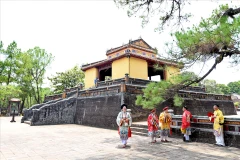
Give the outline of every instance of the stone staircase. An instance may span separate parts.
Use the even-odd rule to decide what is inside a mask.
[[[27,124],[31,125],[31,119],[27,119],[29,120],[25,120],[24,123]]]
[[[131,130],[133,135],[148,136],[148,129],[147,122],[145,121],[143,122],[138,122],[132,123]]]

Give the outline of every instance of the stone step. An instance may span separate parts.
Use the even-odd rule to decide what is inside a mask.
[[[134,124],[134,123],[130,126],[132,127],[141,128],[148,129],[148,126],[143,124]]]
[[[131,130],[136,132],[147,133],[148,133],[148,129],[144,128],[136,127],[131,127]]]
[[[149,135],[146,133],[139,132],[133,131],[132,130],[132,135],[136,135],[143,136],[147,137]]]
[[[29,120],[25,120],[24,123],[31,125],[31,121]]]
[[[132,133],[133,135],[146,136],[144,137],[148,136],[148,129],[147,122],[135,122],[137,123],[133,123],[131,126]]]

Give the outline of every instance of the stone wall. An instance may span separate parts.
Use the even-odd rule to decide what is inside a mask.
[[[193,115],[206,116],[208,112],[213,112],[213,105],[215,104],[219,104],[220,108],[222,111],[224,115],[235,115],[237,114],[235,108],[234,110],[234,105],[232,101],[228,100],[216,100],[200,99],[202,100],[196,99],[184,99],[184,103],[183,106],[187,106],[189,110]],[[175,107],[171,98],[170,100],[166,101],[161,104],[157,106],[157,113],[159,114],[165,106],[169,106],[169,108],[174,110],[174,114],[177,115],[182,115],[183,111],[182,112],[182,107]]]
[[[120,107],[122,103],[126,103],[131,110],[133,121],[146,121],[147,117],[151,110],[146,109],[142,109],[142,107],[135,104],[137,94],[133,94],[126,92],[121,92],[115,94],[85,97],[72,98],[59,101],[53,101],[49,104],[42,105],[40,109],[35,111],[35,119],[32,121],[33,125],[48,124],[73,123],[92,126],[106,128],[117,128],[116,123],[116,117],[120,111]],[[206,116],[209,111],[213,112],[212,107],[215,103],[220,104],[220,109],[223,111],[224,115],[231,115],[236,114],[232,101],[223,100],[219,101],[209,100],[197,100],[185,99],[185,105],[189,107],[189,109],[193,115],[199,115]],[[162,111],[165,106],[169,106],[169,108],[174,110],[175,115],[182,115],[182,107],[174,107],[172,100],[169,100],[157,106],[157,114],[159,115]],[[65,106],[65,103],[73,103],[67,101],[75,101],[76,106],[75,110]],[[72,119],[69,117],[65,117],[66,121],[58,117],[62,114],[68,113],[68,108],[71,113]],[[65,112],[61,111],[64,110]]]
[[[116,118],[120,110],[120,106],[124,103],[128,105],[128,108],[132,110],[133,121],[139,121],[146,120],[150,110],[144,109],[140,106],[136,106],[135,103],[137,95],[142,94],[142,89],[145,89],[144,85],[136,85],[137,82],[142,83],[146,81],[144,80],[143,82],[137,79],[131,79],[126,78],[126,84],[123,82],[118,81],[114,81],[113,80],[111,84],[105,83],[101,85],[110,85],[87,90],[82,90],[77,92],[77,97],[75,99],[75,111],[70,109],[71,115],[73,116],[74,122],[68,120],[62,123],[73,123],[93,126],[107,128],[116,128]],[[232,115],[236,114],[236,112],[233,103],[228,96],[220,95],[215,95],[203,93],[197,93],[190,91],[181,91],[179,92],[185,101],[184,105],[188,106],[189,109],[193,115],[205,116],[209,111],[213,111],[212,107],[215,103],[219,104],[221,109],[225,115]],[[33,120],[33,124],[42,124],[46,123],[47,124],[59,124],[62,120],[57,118],[62,111],[60,109],[63,104],[74,99],[65,99],[57,103],[52,102],[51,104],[39,105],[36,109],[40,109],[35,111],[35,119]],[[182,107],[176,107],[173,105],[173,101],[174,100],[170,99],[156,106],[158,116],[162,110],[165,106],[169,106],[169,108],[174,110],[175,115],[182,115]],[[75,91],[77,90],[72,90],[73,94],[76,94]],[[64,110],[67,112],[68,107]],[[31,110],[34,111],[34,106]],[[51,116],[53,117],[51,120]]]
[[[74,118],[76,111],[76,98],[72,97],[73,98],[64,99],[60,101],[54,102],[56,103],[47,104],[38,109],[33,109],[33,116],[31,120],[31,125],[45,125],[64,124],[74,124]]]
[[[24,111],[23,116],[21,120],[22,124],[25,120],[30,120],[32,118],[33,114],[33,109],[38,109],[44,106],[45,105],[47,105],[55,103],[58,101],[62,100],[60,99],[56,99],[58,100],[52,100],[45,103],[39,104],[34,105],[28,109]]]
[[[77,124],[88,125],[97,127],[108,128],[116,129],[117,127],[116,120],[117,116],[121,109],[120,107],[122,103],[124,103],[128,105],[128,109],[132,109],[131,110],[133,121],[137,121],[146,120],[147,117],[149,113],[149,110],[145,110],[140,107],[135,105],[136,95],[132,94],[122,93],[117,93],[119,94],[109,96],[107,95],[100,96],[96,97],[78,98],[76,113],[75,118],[75,123]]]
[[[131,110],[133,121],[143,121],[147,120],[148,114],[149,116],[150,110],[148,109],[142,109],[142,107],[141,106],[137,106],[135,103],[136,99],[136,94],[132,94],[126,93],[124,94],[124,98],[123,102],[128,105],[128,108],[131,109]]]
[[[103,96],[80,98],[77,99],[77,106],[75,118],[75,123],[77,124],[93,126],[98,127],[108,128],[112,128],[116,129],[117,127],[116,120],[117,116],[121,109],[120,107],[122,94],[118,93],[119,94],[109,96],[107,95]]]

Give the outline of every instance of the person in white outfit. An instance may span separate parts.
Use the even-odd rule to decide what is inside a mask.
[[[121,113],[120,111],[117,117],[117,120],[116,121],[119,127],[119,132],[120,138],[122,142],[123,146],[123,148],[125,148],[127,143],[128,137],[129,137],[130,127],[132,123],[132,119],[130,114],[131,113],[127,112],[127,106],[128,105],[125,104],[121,105]]]

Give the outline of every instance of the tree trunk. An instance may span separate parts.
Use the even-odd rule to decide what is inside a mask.
[[[22,114],[22,112],[25,102],[25,98],[23,98],[20,108],[20,114]]]
[[[37,89],[36,93],[37,91],[36,95],[36,99],[38,104],[40,104],[40,97],[39,88],[38,84],[39,86],[38,82],[36,82],[37,86],[36,84],[37,88]]]
[[[32,98],[30,94],[30,103],[29,107],[31,107],[32,103]]]
[[[10,72],[9,70],[7,81],[7,85],[9,85],[11,76],[12,67],[10,67]]]

